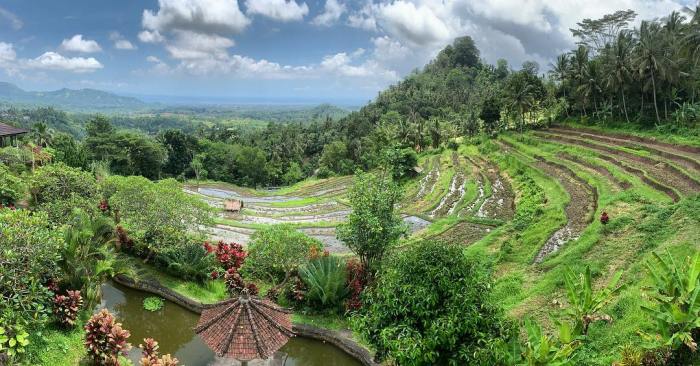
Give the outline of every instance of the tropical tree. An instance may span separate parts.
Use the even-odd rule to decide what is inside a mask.
[[[651,85],[655,113],[657,122],[660,123],[660,117],[658,109],[657,96],[657,80],[660,74],[664,74],[664,61],[665,53],[664,46],[660,38],[660,28],[657,23],[648,21],[642,21],[639,31],[639,40],[637,44],[634,62],[636,69],[644,83],[644,90],[648,90]]]
[[[30,134],[34,141],[37,146],[46,147],[50,144],[53,132],[49,128],[47,124],[42,122],[34,124],[31,129],[31,133]]]
[[[606,86],[611,90],[619,90],[621,99],[622,107],[626,120],[629,124],[629,118],[626,105],[625,90],[630,81],[632,70],[630,60],[632,50],[634,45],[632,35],[627,32],[620,32],[612,47],[610,54],[610,72],[607,73]]]
[[[519,131],[522,133],[525,125],[525,113],[533,107],[535,101],[534,86],[530,84],[525,76],[524,70],[511,75],[506,86],[506,97],[509,102],[510,110],[516,112],[520,119],[518,126]]]
[[[119,258],[114,250],[114,228],[109,219],[103,216],[89,217],[85,212],[75,209],[73,218],[64,231],[64,245],[60,250],[60,258],[58,266],[63,274],[63,282],[72,289],[80,289],[86,298],[88,309],[95,305],[101,294],[101,285],[107,280],[119,274],[126,274],[135,277],[135,270],[124,260]]]

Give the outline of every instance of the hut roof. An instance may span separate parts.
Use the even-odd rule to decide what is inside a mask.
[[[195,331],[212,350],[220,357],[232,358],[245,361],[256,359],[265,359],[269,357],[287,343],[288,339],[293,336],[290,311],[280,307],[269,301],[250,296],[246,289],[238,298],[226,300],[215,304],[205,306]]]
[[[14,127],[6,124],[0,123],[0,137],[5,136],[14,136],[16,135],[28,133],[29,131],[25,129],[19,128]]]
[[[241,200],[231,199],[226,199],[224,202],[224,206],[227,211],[239,211],[242,209],[242,205],[243,205]]]

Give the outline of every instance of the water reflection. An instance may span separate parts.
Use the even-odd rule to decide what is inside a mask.
[[[161,354],[171,353],[180,360],[180,365],[193,366],[224,366],[241,365],[237,361],[217,358],[192,330],[197,322],[199,315],[186,310],[171,302],[166,302],[164,308],[156,312],[150,312],[143,309],[143,300],[150,295],[113,283],[103,284],[103,296],[101,307],[109,309],[131,334],[130,341],[134,347],[128,356],[137,366],[142,352],[136,347],[145,338],[151,337],[159,342]],[[293,338],[269,360],[248,363],[249,366],[322,366],[330,365],[347,366],[360,366],[359,362],[334,346],[318,341],[302,338]]]

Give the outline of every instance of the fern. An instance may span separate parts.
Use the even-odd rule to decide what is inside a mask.
[[[344,261],[338,257],[332,256],[325,256],[310,261],[308,264],[299,269],[299,276],[306,285],[308,289],[306,297],[310,304],[318,306],[323,309],[326,309],[341,305],[348,292],[346,271],[346,267]]]

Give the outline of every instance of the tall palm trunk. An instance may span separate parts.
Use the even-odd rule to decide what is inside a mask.
[[[657,122],[658,123],[660,123],[660,118],[658,108],[656,95],[656,91],[655,78],[653,69],[651,69],[651,75],[653,91],[653,98],[655,111]]]
[[[627,123],[630,123],[627,111],[625,97],[624,91],[621,87],[621,93],[623,108],[624,113]]]

